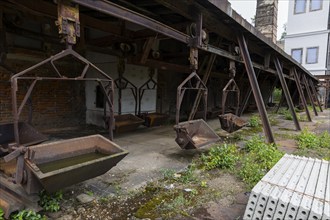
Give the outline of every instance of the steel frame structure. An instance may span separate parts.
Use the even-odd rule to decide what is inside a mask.
[[[20,143],[19,138],[18,125],[19,119],[23,109],[32,92],[34,87],[38,81],[48,80],[71,81],[96,81],[100,86],[104,94],[105,100],[108,105],[109,114],[110,118],[109,123],[109,139],[113,141],[113,133],[112,129],[114,113],[113,115],[113,105],[114,83],[113,79],[100,69],[86,59],[70,48],[65,50],[35,65],[16,74],[11,77],[12,108],[14,121],[14,129],[15,141],[18,146]],[[72,78],[62,75],[54,63],[54,61],[58,60],[64,57],[69,55],[73,56],[81,62],[85,64],[83,70],[80,75]],[[57,74],[56,77],[26,76],[24,75],[45,64],[49,62]],[[17,100],[18,80],[33,80],[33,81],[18,108]],[[90,67],[97,71],[103,78],[87,78],[86,75],[87,72]],[[103,107],[106,108],[106,106]]]
[[[144,15],[109,1],[103,0],[71,0],[71,2],[100,12],[141,26],[149,29],[173,39],[186,44],[191,47],[217,55],[238,63],[243,63],[245,66],[251,87],[262,121],[266,137],[268,142],[274,142],[274,138],[272,134],[266,111],[265,106],[256,77],[254,68],[270,73],[283,76],[281,82],[283,88],[288,87],[283,83],[283,79],[288,78],[292,80],[289,76],[283,74],[283,73],[275,62],[276,70],[269,68],[270,56],[272,54],[268,54],[268,58],[265,61],[265,65],[253,63],[250,57],[245,37],[252,33],[257,37],[261,37],[248,27],[245,22],[235,14],[231,15],[227,10],[228,5],[211,1],[204,1],[196,0],[196,10],[194,10],[196,26],[196,36],[190,36],[176,29],[156,20]],[[233,42],[238,42],[241,51],[241,55],[234,55],[218,47],[204,43],[203,44],[201,34],[203,23],[203,13],[207,13],[201,7],[201,5],[213,7],[221,10],[230,17],[231,21],[236,21],[234,35],[238,38]],[[317,114],[313,101],[312,94],[309,87],[311,87],[315,97],[316,95],[316,91],[313,87],[313,82],[306,78],[307,72],[303,69],[306,73],[302,74],[303,79],[307,92],[315,113]],[[288,60],[287,56],[282,53],[274,46],[269,44],[267,46]],[[292,104],[290,94],[284,94],[286,97],[288,102]],[[172,1],[167,0],[163,3],[166,5],[172,5]],[[297,130],[300,128],[298,121],[294,120]],[[79,24],[76,28],[79,34]],[[240,24],[242,28],[240,30],[237,28]],[[217,19],[217,17],[213,15],[212,19]],[[195,66],[193,69],[198,70]],[[297,65],[293,60],[293,64]],[[293,115],[295,114],[291,111]],[[193,114],[189,117],[191,118]]]

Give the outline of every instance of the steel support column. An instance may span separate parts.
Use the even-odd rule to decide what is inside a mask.
[[[282,68],[282,67],[278,58],[276,56],[274,59],[274,62],[278,75],[282,88],[283,92],[284,92],[285,98],[289,107],[296,129],[296,130],[300,131],[301,129],[296,113],[294,107],[287,84],[283,75]]]
[[[310,78],[308,81],[312,89],[312,91],[319,107],[320,111],[323,112],[323,110],[320,102],[317,95],[317,92],[313,83]]]
[[[312,121],[310,113],[308,109],[307,103],[306,100],[302,87],[301,88],[300,78],[297,73],[297,72],[295,68],[291,68],[291,72],[294,77],[296,83],[300,98],[303,104],[304,110],[305,108],[306,115],[308,119],[311,122]]]
[[[324,103],[325,108],[329,108],[330,106],[328,106],[329,99],[330,97],[329,98],[330,94],[329,96],[330,90],[330,80],[328,79],[326,79],[325,82],[325,91],[326,89],[325,93],[326,91],[325,98],[325,105]]]
[[[238,116],[242,116],[243,113],[246,109],[248,102],[249,102],[252,91],[251,85],[246,93],[246,96],[244,98],[242,103],[243,103],[240,109],[239,108]],[[258,77],[261,71],[259,70],[256,75],[256,79],[258,80]]]
[[[241,52],[244,62],[245,66],[253,93],[261,119],[263,126],[263,127],[268,143],[274,143],[275,141],[271,130],[270,125],[268,118],[267,113],[263,99],[260,90],[256,76],[254,71],[253,66],[243,34],[239,33],[237,39],[238,37],[238,41]]]
[[[303,73],[302,76],[305,87],[306,90],[310,101],[313,108],[313,109],[315,116],[318,116],[318,113],[314,104],[313,98],[310,90],[309,85],[307,81],[306,77]]]
[[[266,98],[266,100],[269,100],[273,93],[274,89],[278,82],[278,78],[277,76],[273,83],[271,87],[268,91]],[[273,99],[272,100],[273,102]]]

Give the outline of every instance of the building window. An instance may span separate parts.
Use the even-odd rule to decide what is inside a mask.
[[[324,0],[310,0],[310,11],[312,11],[321,10],[322,8],[322,1]]]
[[[302,48],[298,48],[300,49],[292,49],[291,52],[291,57],[297,61],[298,63],[302,63],[302,56],[303,52]]]
[[[317,47],[310,47],[312,48],[307,48],[306,63],[307,64],[314,64],[318,62],[318,52],[319,48]]]
[[[305,13],[306,9],[306,0],[295,0],[295,4],[294,11],[295,14],[304,13]]]

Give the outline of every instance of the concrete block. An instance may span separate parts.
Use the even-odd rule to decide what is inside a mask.
[[[328,174],[328,168],[329,164],[327,161],[323,160],[321,165],[320,172],[315,192],[312,206],[310,214],[309,219],[321,219],[323,214],[324,204],[326,191],[327,177],[329,175],[321,175],[324,174]]]
[[[264,188],[261,192],[257,202],[253,216],[253,219],[259,220],[257,219],[262,219],[268,200],[268,199],[270,195],[273,190],[274,186],[278,184],[283,176],[284,176],[290,166],[291,166],[292,160],[293,162],[292,157],[290,157],[284,161],[283,165],[279,167],[272,177]]]
[[[322,217],[322,220],[330,220],[330,202],[325,201],[324,205],[324,209]]]
[[[254,211],[253,218],[251,219],[260,220],[261,220],[263,216],[266,205],[268,201],[269,196],[273,189],[273,185],[272,185],[268,183],[266,185],[260,194]]]
[[[286,212],[284,219],[292,220],[296,219],[296,216],[303,196],[303,194],[297,192],[293,192],[291,199]]]
[[[328,162],[328,169],[327,180],[326,189],[325,200],[323,213],[322,218],[322,220],[330,220],[330,162]]]
[[[292,158],[292,155],[287,155],[287,154],[283,156],[276,164],[262,179],[262,181],[259,181],[256,186],[252,189],[249,199],[244,215],[243,219],[246,220],[250,220],[252,217],[259,198],[260,193],[264,188],[267,185],[266,182],[270,182],[275,175],[281,167],[285,164],[288,159]]]
[[[283,192],[284,190],[284,189],[278,186],[275,186],[272,191],[268,200],[264,214],[263,219],[273,219],[274,215],[275,215],[276,209],[278,202],[279,198]]]
[[[266,184],[265,182],[259,181],[256,186],[255,186],[251,192],[250,197],[249,195],[249,200],[247,204],[243,218],[245,220],[250,220],[252,217],[258,200],[260,192],[263,190]]]
[[[322,201],[318,199],[314,198],[313,201],[310,213],[308,219],[319,220],[323,219],[322,218],[324,206],[324,201]]]
[[[308,161],[308,158],[304,157],[302,157],[299,161],[299,163],[292,176],[289,182],[279,198],[274,216],[274,219],[284,219],[285,215],[286,212],[289,205],[290,200],[297,185]]]
[[[311,208],[316,187],[319,176],[320,169],[321,165],[321,160],[315,159],[314,165],[312,169],[310,177],[308,180],[308,181],[304,195],[300,204],[299,208],[296,219],[307,219],[309,215]]]
[[[272,219],[276,220],[287,219],[295,219],[302,220],[306,219],[317,220],[330,220],[330,168],[329,161],[315,159],[296,156],[285,155],[262,179],[253,189],[246,210],[245,214],[243,219]]]

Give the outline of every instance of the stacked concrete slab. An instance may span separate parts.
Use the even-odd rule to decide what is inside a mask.
[[[257,184],[252,190],[245,212],[243,219],[249,220],[252,219],[258,220],[265,219],[272,219],[276,220],[287,219],[299,219],[297,220],[309,219],[330,220],[330,165],[329,161],[322,160],[285,154],[278,162]]]

